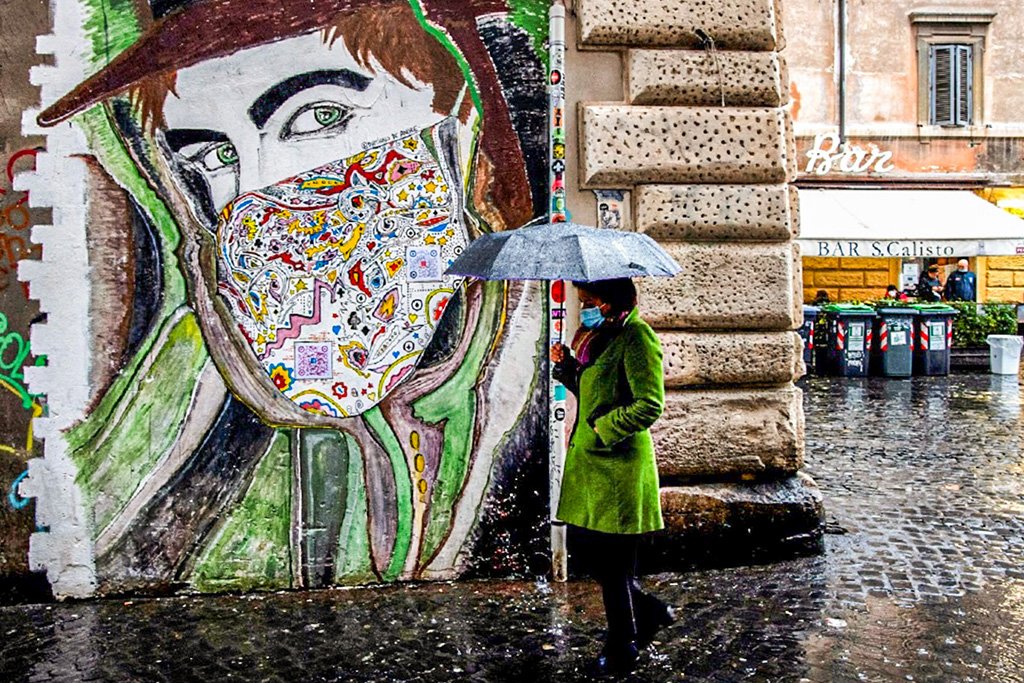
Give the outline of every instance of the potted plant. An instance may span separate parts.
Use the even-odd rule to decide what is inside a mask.
[[[958,313],[953,325],[953,341],[951,351],[951,369],[978,371],[988,371],[989,361],[989,349],[986,340],[989,334],[1017,334],[1017,318],[1015,305],[1007,303],[991,303],[979,304],[972,302],[951,302],[949,305],[957,309]]]

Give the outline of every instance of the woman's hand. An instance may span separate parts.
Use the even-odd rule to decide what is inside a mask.
[[[555,342],[557,343],[552,344],[550,348],[550,360],[555,363],[562,363],[569,354],[570,352],[568,348],[564,344]]]

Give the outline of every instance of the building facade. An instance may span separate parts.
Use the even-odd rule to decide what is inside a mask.
[[[668,528],[654,555],[669,566],[816,549],[822,533],[822,498],[803,468],[803,420],[799,391],[800,265],[796,249],[795,162],[780,6],[776,0],[689,2],[582,0],[569,6],[566,79],[547,73],[547,0],[328,0],[311,4],[258,0],[109,2],[59,0],[31,6],[40,34],[33,44],[18,43],[19,89],[6,92],[5,145],[33,147],[7,165],[36,250],[17,264],[26,298],[13,302],[24,341],[12,396],[22,402],[8,431],[29,430],[25,444],[2,451],[8,498],[3,533],[19,544],[4,572],[42,576],[58,597],[130,592],[250,590],[542,572],[549,561],[545,298],[539,284],[460,282],[440,274],[466,243],[484,232],[515,228],[546,212],[551,191],[564,189],[575,220],[648,232],[684,266],[677,278],[642,283],[642,309],[664,343],[668,408],[655,432]],[[564,139],[547,135],[550,85],[565,87]],[[555,184],[549,177],[548,152],[562,162]],[[556,437],[571,415],[555,415]]]
[[[793,115],[798,151],[798,184],[805,199],[803,216],[804,300],[809,301],[822,289],[835,301],[880,298],[887,284],[912,285],[925,267],[938,262],[945,278],[959,258],[967,258],[978,277],[978,300],[1021,302],[1024,294],[1024,221],[1006,221],[1020,216],[1024,178],[1024,93],[1019,86],[1024,73],[1024,6],[1010,0],[981,3],[965,0],[939,2],[872,0],[794,0],[787,4],[787,17],[802,30],[788,50]]]

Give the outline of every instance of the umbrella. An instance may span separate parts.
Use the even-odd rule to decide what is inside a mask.
[[[514,230],[488,234],[472,242],[447,270],[445,274],[476,277],[487,280],[560,280],[593,281],[625,277],[656,276],[673,276],[682,269],[658,244],[646,234],[590,227],[568,222],[533,224]]]

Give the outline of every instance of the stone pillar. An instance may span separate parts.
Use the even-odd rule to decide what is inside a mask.
[[[668,532],[657,542],[657,565],[678,567],[682,563],[739,561],[819,548],[823,524],[822,498],[812,480],[803,474],[804,426],[800,390],[792,384],[804,371],[797,329],[802,320],[800,260],[795,241],[798,219],[792,126],[787,110],[789,82],[781,51],[784,45],[777,0],[577,0],[574,8],[579,50],[619,52],[624,69],[621,102],[593,102],[581,91],[578,113],[580,189],[625,189],[631,197],[632,228],[654,236],[684,268],[676,278],[640,280],[641,310],[663,339],[668,396],[666,412],[654,430]],[[569,79],[586,79],[586,51],[569,66]]]

